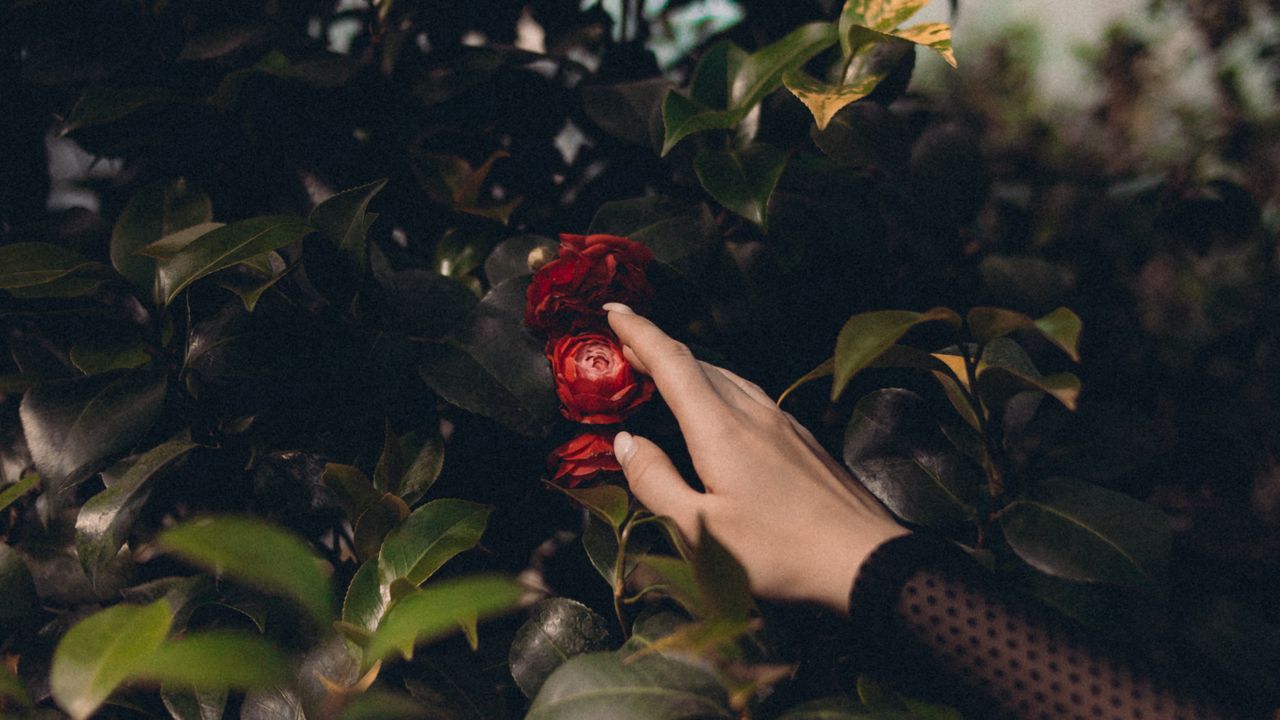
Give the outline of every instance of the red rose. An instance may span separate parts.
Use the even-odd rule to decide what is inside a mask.
[[[649,378],[635,371],[623,355],[621,347],[613,334],[605,332],[589,332],[577,335],[567,335],[548,343],[548,353],[563,414],[572,421],[587,424],[611,424],[619,422],[652,396],[655,387]]]
[[[620,472],[621,468],[613,453],[612,441],[615,433],[586,432],[580,435],[554,450],[548,458],[548,465],[556,468],[553,481],[569,488],[574,488],[603,474]]]
[[[554,338],[567,333],[604,326],[604,313],[600,306],[607,302],[618,302],[630,305],[642,313],[654,292],[645,275],[645,268],[653,260],[653,253],[645,246],[627,238],[600,234],[584,236],[562,233],[558,257],[542,266],[535,274],[527,291],[525,324]]]

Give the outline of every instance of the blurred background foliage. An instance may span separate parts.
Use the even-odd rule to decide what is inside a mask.
[[[953,24],[958,71],[938,54],[899,43],[863,63],[878,79],[870,95],[841,109],[822,130],[779,77],[732,121],[674,141],[664,109],[674,88],[703,109],[733,108],[736,47],[755,53],[811,22],[835,23],[843,6],[832,0],[412,1],[9,0],[0,29],[0,328],[0,530],[5,703],[51,712],[49,665],[69,626],[103,607],[120,607],[118,622],[157,635],[234,630],[274,646],[229,645],[276,664],[322,663],[333,687],[225,695],[153,691],[157,682],[200,683],[129,664],[118,675],[153,681],[113,694],[102,712],[113,717],[273,717],[305,707],[309,716],[501,717],[522,715],[556,663],[539,665],[519,616],[486,624],[478,653],[457,636],[386,666],[374,691],[359,695],[361,665],[306,623],[334,610],[347,587],[371,588],[373,610],[339,616],[353,626],[424,584],[436,561],[389,570],[377,561],[396,534],[446,532],[424,509],[473,518],[444,574],[457,583],[499,572],[583,604],[538,605],[529,622],[575,626],[573,653],[617,648],[610,591],[588,546],[582,511],[541,486],[546,452],[571,432],[557,417],[540,348],[518,327],[526,256],[564,232],[628,233],[656,248],[657,321],[698,351],[777,393],[829,356],[849,315],[888,308],[1003,306],[1037,317],[1066,305],[1084,320],[1078,367],[1036,337],[1023,339],[1043,372],[1075,371],[1084,384],[1076,412],[1044,404],[1008,448],[1010,466],[1029,478],[1075,477],[1150,503],[1167,515],[1174,545],[1167,581],[1144,595],[1017,570],[1013,579],[1104,631],[1155,642],[1164,656],[1202,657],[1201,677],[1268,709],[1280,705],[1280,427],[1280,281],[1275,237],[1280,221],[1280,4],[1272,0],[1150,0],[1090,13],[1069,4],[1044,5],[1044,19],[996,2],[934,3],[919,19]],[[768,635],[745,658],[798,664],[789,678],[711,678],[656,664],[648,676],[713,698],[772,718],[809,699],[852,692],[857,672],[830,617],[801,608],[763,608]],[[247,572],[218,587],[173,584],[216,562],[161,534],[168,525],[212,513],[248,514],[291,531],[305,549],[263,531],[265,545],[322,555],[334,571],[312,587],[277,588]],[[888,384],[914,389],[929,407],[947,407],[939,391],[895,369],[862,372],[835,403],[818,382],[794,391],[786,403],[838,455],[859,399]],[[636,418],[642,431],[676,444],[672,419],[657,407]],[[794,67],[821,78],[840,48],[816,47]],[[630,643],[671,632],[667,616],[645,610]],[[909,330],[912,343],[942,348],[955,338],[929,324]],[[163,596],[175,613],[172,628],[150,604]],[[158,640],[136,657],[176,652]],[[558,718],[553,700],[541,700],[534,712]],[[367,650],[369,627],[345,636]]]

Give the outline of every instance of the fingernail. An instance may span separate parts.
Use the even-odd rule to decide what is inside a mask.
[[[612,302],[606,303],[601,307],[607,312],[617,312],[621,314],[634,315],[634,311],[628,306],[621,303]]]
[[[637,448],[637,444],[633,436],[629,433],[625,431],[621,431],[616,434],[613,442],[614,454],[620,464],[625,467],[630,459],[634,454]]]

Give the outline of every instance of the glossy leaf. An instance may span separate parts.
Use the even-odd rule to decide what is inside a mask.
[[[609,624],[605,619],[583,604],[567,598],[552,598],[539,602],[531,611],[531,616],[517,632],[511,643],[508,662],[512,676],[526,697],[534,698],[548,676],[565,661],[579,654],[607,649],[610,643]]]
[[[615,653],[587,653],[568,659],[548,678],[530,708],[525,720],[582,720],[607,717],[613,720],[703,720],[710,718],[734,718],[739,715],[731,709],[726,692],[713,675],[703,669],[654,653],[626,659]]]
[[[1076,362],[1080,361],[1078,346],[1082,327],[1080,318],[1064,306],[1036,320],[1024,314],[998,308],[978,307],[970,310],[965,318],[975,338],[983,344],[1018,330],[1029,330],[1040,334],[1059,348]]]
[[[1160,582],[1166,574],[1170,559],[1172,537],[1166,517],[1158,509],[1123,494],[1084,482],[1061,478],[1043,482],[1005,508],[998,519],[1010,547],[1031,566],[1045,573],[1070,580],[1104,582],[1126,585],[1148,585]]]
[[[767,205],[787,162],[787,152],[764,143],[755,143],[741,150],[720,150],[703,148],[694,159],[694,169],[704,189],[723,206],[763,228],[767,227]]]
[[[681,140],[691,134],[712,129],[727,129],[735,126],[744,119],[750,110],[780,85],[783,74],[795,67],[799,67],[837,41],[836,26],[830,23],[817,22],[801,26],[777,41],[746,57],[737,68],[729,85],[728,102],[724,109],[707,108],[675,91],[668,92],[663,104],[663,115],[665,130],[662,152],[664,156]]]
[[[384,188],[387,182],[385,178],[338,193],[318,205],[311,213],[307,222],[322,238],[347,256],[349,266],[358,273],[362,273],[368,262],[367,234],[368,230],[368,206],[373,197]]]
[[[217,274],[217,281],[220,286],[234,293],[241,301],[246,311],[252,313],[263,295],[285,277],[293,266],[286,266],[282,257],[273,251],[255,257]]]
[[[410,515],[410,510],[401,498],[390,493],[381,493],[377,500],[364,508],[353,524],[353,537],[358,557],[362,561],[377,557],[387,535],[397,527]]]
[[[88,342],[82,341],[72,346],[68,354],[70,360],[81,372],[87,375],[101,374],[117,370],[125,370],[137,368],[151,362],[152,358],[147,343],[140,337],[123,334],[114,337],[98,338]]]
[[[838,23],[841,45],[845,56],[849,57],[855,53],[859,45],[880,36],[898,39],[928,47],[938,53],[953,67],[957,67],[951,43],[951,29],[946,23],[924,23],[906,28],[898,28],[929,2],[929,0],[847,0]]]
[[[301,239],[313,230],[298,218],[290,216],[267,216],[245,220],[222,227],[200,236],[173,256],[159,263],[158,275],[164,303],[169,304],[192,283],[201,278],[266,252],[280,249]]]
[[[839,398],[852,378],[898,342],[910,329],[919,324],[934,321],[945,322],[958,328],[962,321],[954,311],[939,307],[920,313],[910,311],[894,310],[874,311],[855,315],[846,322],[838,335],[834,357],[835,366],[832,396],[833,401]]]
[[[58,492],[83,480],[102,467],[108,459],[132,446],[151,426],[161,411],[167,387],[167,377],[139,370],[41,384],[27,391],[23,397],[20,412],[24,434],[34,462],[50,488]]]
[[[134,255],[160,260],[165,260],[171,258],[198,238],[208,233],[225,226],[225,223],[208,221],[198,223],[162,236],[158,239],[134,251]]]
[[[417,590],[399,599],[387,612],[371,639],[364,658],[365,668],[397,651],[407,659],[412,659],[414,645],[427,643],[462,630],[462,623],[486,619],[515,609],[523,593],[522,589],[511,580],[499,576],[477,575],[439,581],[421,590]]]
[[[147,654],[135,657],[131,662],[131,675],[141,679],[191,685],[196,687],[246,689],[269,687],[286,681],[289,676],[289,661],[284,653],[259,636],[235,631],[207,631],[187,635],[164,643]]]
[[[197,446],[184,434],[150,450],[138,458],[124,474],[109,487],[93,497],[82,506],[76,519],[76,544],[78,557],[91,579],[107,567],[114,559],[127,538],[130,528],[150,494],[153,478]]]
[[[341,616],[343,621],[353,626],[371,632],[376,628],[389,603],[389,596],[384,596],[380,587],[378,565],[376,558],[364,562],[357,571],[350,582],[344,599]]]
[[[172,683],[161,685],[161,700],[174,720],[221,720],[224,714],[228,694],[226,689],[208,690]]]
[[[405,503],[411,505],[417,502],[435,483],[443,469],[445,460],[445,448],[443,439],[438,432],[411,433],[400,438],[400,443],[407,465],[395,491]]]
[[[45,243],[32,242],[28,243],[16,243],[0,246],[0,289],[28,288],[49,283],[76,273],[94,270],[102,265],[62,246]]]
[[[430,502],[414,511],[399,527],[387,536],[379,556],[380,582],[384,587],[400,577],[415,585],[421,585],[447,561],[458,554],[477,546],[493,507],[456,499],[441,499]]]
[[[121,683],[125,681],[146,658],[163,644],[170,628],[171,607],[162,600],[145,606],[119,604],[94,614],[76,624],[62,637],[54,653],[49,679],[51,692],[56,703],[75,720],[87,719]]]
[[[189,185],[185,179],[179,178],[169,182],[147,186],[135,193],[114,224],[110,244],[111,261],[116,270],[131,283],[145,293],[144,298],[149,300],[154,296],[156,287],[156,264],[153,258],[140,255],[139,251],[179,231],[209,222],[212,218],[212,205],[209,196]]]
[[[523,317],[527,278],[514,278],[493,289],[470,314],[455,338],[425,346],[420,374],[424,381],[445,400],[466,410],[495,419],[519,433],[534,436],[544,436],[559,416],[553,381],[542,343],[523,327]]]
[[[607,521],[603,521],[592,515],[584,528],[581,540],[588,559],[606,583],[612,586],[616,579],[615,575],[619,540],[618,531],[610,526]]]
[[[937,426],[932,412],[919,396],[907,390],[889,387],[867,395],[857,404],[845,435],[843,458],[857,480],[880,499],[894,513],[908,522],[940,529],[961,527],[972,521],[976,513],[971,503],[978,478]]]
[[[320,568],[320,561],[303,541],[290,532],[254,519],[229,516],[220,516],[195,520],[167,529],[157,539],[158,543],[186,560],[217,574],[255,587],[265,592],[291,598],[307,611],[314,620],[325,625],[332,616],[329,580]]]
[[[303,709],[302,702],[295,691],[286,687],[276,687],[247,693],[241,706],[240,720],[308,720]]]

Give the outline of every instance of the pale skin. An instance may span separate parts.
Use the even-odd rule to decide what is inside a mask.
[[[759,387],[726,370],[695,359],[689,349],[623,304],[605,304],[609,323],[623,345],[623,353],[636,369],[650,376],[678,422],[705,493],[696,491],[682,478],[666,454],[650,440],[620,431],[613,446],[633,495],[652,512],[672,517],[686,539],[696,540],[700,516],[710,532],[742,562],[755,593],[768,599],[817,603],[842,613],[847,612],[850,589],[861,564],[881,543],[909,532],[823,449],[810,432],[777,406]]]

